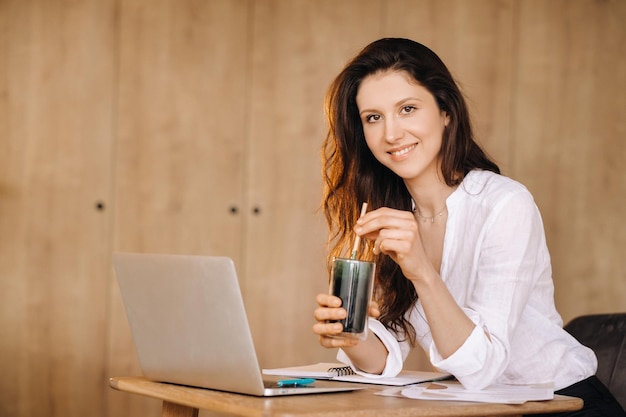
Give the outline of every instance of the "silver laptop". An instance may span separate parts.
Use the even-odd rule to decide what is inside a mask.
[[[233,261],[226,257],[113,253],[113,261],[140,365],[145,377],[153,380],[259,396],[271,396],[346,391],[358,389],[354,384],[344,384],[332,381],[317,381],[313,384],[293,387],[279,387],[276,380],[264,381],[256,356]]]

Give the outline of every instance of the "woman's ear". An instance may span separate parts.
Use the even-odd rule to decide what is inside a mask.
[[[449,115],[446,111],[442,111],[443,119],[444,123],[444,127],[447,127],[450,122],[450,117]]]

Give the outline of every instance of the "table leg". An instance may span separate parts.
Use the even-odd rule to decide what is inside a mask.
[[[162,417],[198,417],[199,409],[192,407],[178,404],[166,401],[163,401],[162,412]]]

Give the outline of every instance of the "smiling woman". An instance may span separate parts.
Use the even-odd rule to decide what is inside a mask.
[[[431,93],[413,80],[409,74],[404,71],[387,70],[367,76],[361,83],[356,99],[360,113],[366,142],[376,159],[400,177],[409,182],[419,182],[420,178],[437,175],[439,170],[438,157],[441,148],[443,132],[450,120],[445,111],[440,109]]]
[[[325,184],[324,209],[334,242],[328,260],[345,252],[353,231],[367,243],[359,257],[376,261],[377,270],[368,337],[364,341],[337,338],[345,312],[340,299],[328,294],[318,294],[314,328],[323,347],[340,348],[337,359],[351,365],[356,374],[394,376],[399,372],[411,348],[418,342],[438,369],[452,374],[468,389],[481,389],[492,384],[527,384],[552,383],[558,393],[582,396],[586,405],[582,415],[624,416],[623,410],[595,376],[597,357],[562,329],[562,320],[555,307],[551,265],[541,216],[532,196],[522,184],[501,175],[498,167],[475,142],[465,101],[450,72],[435,53],[423,45],[407,39],[387,38],[370,44],[346,66],[330,87],[327,102],[330,128],[324,147]],[[368,202],[372,210],[357,219],[361,202]]]

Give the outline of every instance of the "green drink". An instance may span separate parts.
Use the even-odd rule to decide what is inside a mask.
[[[347,314],[345,319],[339,321],[343,326],[343,332],[337,337],[347,337],[352,338],[365,339],[367,335],[367,323],[370,301],[372,296],[375,267],[375,263],[353,259],[341,258],[333,259],[329,293],[342,299],[342,307],[346,310]]]

